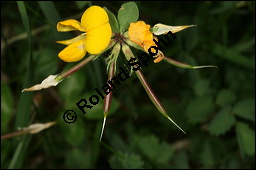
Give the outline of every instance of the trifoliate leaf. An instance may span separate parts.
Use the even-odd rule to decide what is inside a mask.
[[[231,106],[226,106],[228,107],[224,107],[220,112],[219,111],[210,123],[209,126],[209,130],[211,134],[215,135],[219,135],[223,134],[229,130],[234,124],[235,123],[235,119],[233,115],[232,113],[231,115]]]
[[[112,30],[112,32],[119,33],[120,31],[119,32],[119,27],[118,22],[114,14],[111,12],[105,7],[103,8],[105,9],[107,13],[109,18],[109,22],[111,26]]]
[[[139,11],[137,6],[136,3],[132,2],[128,2],[128,3],[123,4],[119,10],[118,13],[118,19],[120,28],[120,32],[123,33],[127,30],[130,24],[130,23],[135,22],[138,20],[139,15]]]

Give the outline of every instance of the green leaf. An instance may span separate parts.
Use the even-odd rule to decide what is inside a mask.
[[[76,73],[71,75],[71,76],[66,79],[63,80],[58,87],[58,92],[59,90],[60,95],[64,100],[66,103],[70,103],[77,102],[81,99],[82,96],[81,95],[82,90],[86,88],[85,87],[86,78],[83,72],[76,72]],[[76,105],[75,103],[73,104]]]
[[[234,92],[230,90],[226,89],[224,89],[220,91],[219,92],[217,95],[216,104],[221,105],[219,106],[224,106],[232,103],[236,100],[236,96]]]
[[[205,79],[201,79],[195,83],[193,87],[194,89],[194,93],[195,91],[196,96],[200,97],[205,95],[209,93],[210,91],[210,89],[209,82],[210,84],[209,80]]]
[[[203,149],[202,152],[200,154],[200,162],[202,162],[206,167],[211,166],[213,166],[215,161],[213,155],[213,151],[214,153],[213,149],[208,141],[207,141],[202,145]]]
[[[49,22],[49,24],[50,24],[55,27],[55,26],[60,20],[60,16],[54,5],[55,4],[51,1],[38,1],[40,7],[43,13]]]
[[[248,125],[244,123],[238,122],[236,125],[236,131],[239,145],[241,154],[244,155],[244,153],[250,156],[253,156],[255,153],[255,131],[248,126]]]
[[[255,38],[251,38],[253,39],[242,42],[238,41],[240,42],[233,47],[239,52],[245,52],[253,48],[254,48],[255,44]]]
[[[66,158],[65,163],[66,161],[67,168],[72,169],[88,169],[92,168],[91,161],[91,156],[90,152],[86,152],[83,150],[78,149],[80,148],[75,148],[66,153]]]
[[[88,4],[89,7],[90,5],[91,7],[92,3],[91,1],[75,1],[76,5],[78,8],[78,9],[82,9]]]
[[[57,57],[52,57],[56,55],[56,51],[52,49],[44,48],[40,48],[40,49],[34,52],[33,54],[35,58],[36,63],[35,64],[35,68],[37,68],[35,71],[36,76],[37,74],[36,81],[36,82],[40,82],[44,79],[50,75],[56,74],[58,68],[58,64],[59,58]]]
[[[238,65],[239,65],[252,70],[255,70],[255,66],[254,63],[253,58],[249,58],[239,53],[235,48],[231,48],[225,47],[221,45],[216,43],[214,47],[213,45],[212,51],[213,49],[213,53],[220,57]]]
[[[28,45],[28,59],[27,63],[28,63],[27,67],[26,76],[23,85],[23,89],[32,85],[33,83],[33,79],[34,67],[32,63],[34,63],[34,61],[32,53],[32,44],[31,35],[30,24],[25,5],[23,1],[19,1],[17,2],[19,11],[21,15],[21,18],[27,34]],[[15,121],[15,129],[18,127],[25,127],[28,125],[30,113],[31,113],[32,97],[32,93],[28,92],[29,93],[21,93],[19,99],[18,104]],[[10,162],[8,169],[20,168],[22,167],[22,163],[25,157],[25,155],[30,138],[29,136],[24,136],[19,142]]]
[[[8,167],[9,161],[5,161],[11,158],[8,156],[13,152],[12,143],[8,140],[2,140],[1,143],[1,169],[6,169]],[[1,123],[3,123],[2,121]]]
[[[174,153],[174,151],[167,142],[161,142],[161,144],[159,140],[156,136],[152,135],[148,135],[150,136],[137,137],[136,142],[138,145],[139,149],[143,155],[147,157],[150,161],[158,163],[162,163],[162,164],[166,163],[170,160]]]
[[[1,83],[1,134],[6,133],[8,130],[8,125],[12,117],[13,105],[13,100],[11,90],[9,86],[6,83],[2,82]]]
[[[240,159],[239,161],[237,157],[234,157],[232,160],[231,158],[227,165],[227,167],[220,167],[220,169],[240,169],[241,165]]]
[[[120,28],[120,32],[123,33],[127,30],[130,24],[130,23],[135,22],[138,20],[139,15],[139,11],[137,6],[136,3],[132,2],[128,2],[128,3],[123,4],[119,10],[118,13],[118,19]]]
[[[191,101],[188,105],[187,109],[188,121],[193,124],[203,121],[213,109],[213,97],[211,96],[207,96],[203,97],[197,98]]]
[[[231,113],[231,106],[226,106],[219,112],[216,115],[210,123],[209,125],[209,129],[210,133],[217,136],[223,134],[229,130],[235,123],[235,119],[233,115]]]
[[[120,31],[119,32],[119,27],[118,22],[114,14],[111,12],[105,7],[103,8],[105,9],[107,13],[109,18],[109,22],[111,26],[112,30],[112,32],[119,33]]]
[[[112,135],[111,140],[111,146],[112,146],[122,152],[127,152],[129,151],[129,147],[128,149],[127,145],[122,137],[120,135],[122,134],[118,134],[116,133]]]
[[[118,155],[116,154],[111,157],[109,161],[110,165],[112,169],[142,169],[144,164],[140,156],[134,153],[124,153],[123,156]]]
[[[188,154],[183,150],[180,151],[176,154],[175,155],[174,159],[175,165],[174,169],[188,169],[190,168],[188,158]]]
[[[79,145],[82,141],[84,139],[85,135],[84,130],[85,132],[85,126],[83,121],[82,120],[81,114],[77,114],[77,112],[75,111],[77,115],[77,120],[73,123],[69,123],[71,124],[66,123],[63,119],[63,114],[60,114],[59,121],[59,125],[62,131],[62,133],[65,137],[66,142],[70,144],[71,145],[75,146]],[[63,112],[64,114],[64,111]]]
[[[251,98],[247,98],[249,99],[245,99],[238,102],[234,107],[232,111],[235,115],[239,116],[248,120],[255,122],[255,99]]]

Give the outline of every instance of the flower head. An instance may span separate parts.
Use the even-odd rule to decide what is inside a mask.
[[[98,6],[92,6],[86,10],[83,14],[80,22],[76,20],[72,19],[67,20],[57,23],[57,30],[63,32],[78,30],[82,32],[86,32],[72,39],[61,41],[57,41],[57,43],[63,44],[68,46],[58,54],[59,58],[66,62],[74,62],[79,60],[83,58],[87,52],[91,54],[98,54],[102,52],[108,45],[110,41],[112,33],[111,27],[109,23],[108,15],[104,9]]]
[[[56,86],[61,81],[77,71],[98,56],[105,50],[111,49],[113,47],[112,52],[106,60],[107,64],[107,69],[109,73],[108,82],[104,87],[107,86],[108,92],[104,91],[107,96],[104,99],[104,119],[100,139],[101,139],[106,121],[106,118],[110,110],[112,96],[112,92],[115,87],[111,89],[108,83],[112,82],[116,73],[117,60],[121,49],[129,64],[132,59],[136,59],[133,54],[132,51],[128,45],[132,46],[140,50],[143,50],[151,55],[154,54],[154,62],[157,63],[162,60],[179,67],[193,69],[207,67],[216,67],[214,66],[192,66],[188,64],[179,62],[167,57],[158,49],[159,41],[153,35],[159,35],[178,32],[184,29],[194,26],[195,25],[172,26],[161,24],[162,23],[157,24],[151,28],[143,21],[137,21],[139,14],[138,8],[134,2],[128,2],[122,5],[118,13],[118,21],[116,18],[107,8],[104,9],[98,6],[92,6],[85,11],[82,16],[81,22],[71,19],[60,22],[57,25],[57,30],[63,32],[77,30],[83,32],[82,34],[70,40],[58,41],[57,42],[68,46],[57,55],[63,60],[67,62],[74,62],[83,58],[87,52],[93,55],[91,55],[81,62],[68,70],[57,75],[52,75],[46,78],[41,84],[37,84],[27,89],[22,90],[25,91],[33,91],[38,90],[52,86]],[[139,68],[135,72],[149,97],[160,113],[177,126],[181,131],[185,132],[170,118],[151,88],[150,87]],[[111,40],[112,30],[112,28],[114,32]],[[131,74],[134,67],[131,66]]]

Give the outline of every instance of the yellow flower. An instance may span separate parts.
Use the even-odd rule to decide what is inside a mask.
[[[152,46],[156,46],[155,42],[153,40],[153,34],[149,31],[150,27],[150,25],[146,25],[144,21],[139,21],[135,23],[130,23],[130,26],[128,30],[128,35],[130,40],[134,42],[140,46],[146,51]]]
[[[139,21],[135,23],[130,23],[130,28],[129,26],[128,33],[129,39],[140,46],[144,49],[144,51],[148,53],[148,49],[153,46],[157,46],[153,40],[153,35],[150,31],[150,25],[148,25],[143,21]],[[164,57],[163,53],[159,50],[158,49],[158,54],[155,56],[153,57],[158,57],[153,61],[156,63],[161,61]],[[154,54],[155,53],[155,49],[153,48],[151,48],[151,50]]]
[[[86,10],[83,14],[81,20],[81,24],[78,20],[71,19],[60,22],[57,25],[57,30],[63,32],[78,30],[82,32],[86,32],[72,39],[61,41],[56,42],[62,44],[69,45],[58,54],[59,58],[66,62],[74,62],[79,60],[83,58],[87,52],[91,54],[98,54],[102,52],[108,45],[110,41],[112,33],[111,27],[109,21],[108,15],[104,9],[98,6],[92,6]]]

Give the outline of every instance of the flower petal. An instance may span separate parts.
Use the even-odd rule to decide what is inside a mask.
[[[83,39],[85,39],[86,36],[85,33],[82,34],[72,39],[67,40],[57,41],[56,42],[60,44],[69,45]]]
[[[86,52],[85,47],[84,40],[82,40],[75,42],[68,46],[58,54],[58,57],[62,59],[63,61],[68,62],[75,62],[81,59],[85,56]]]
[[[130,28],[129,26],[128,33],[129,39],[140,46],[144,49],[144,51],[148,53],[148,49],[153,46],[157,46],[153,40],[153,35],[150,31],[150,25],[148,25],[143,21],[139,21],[135,23],[130,23]]]
[[[110,42],[112,33],[111,27],[109,23],[108,23],[104,25],[91,30],[88,32],[87,33],[85,40],[85,47],[86,51],[90,53],[91,54],[98,54],[102,52],[107,47]]]
[[[104,9],[98,6],[92,6],[86,10],[83,14],[81,20],[81,24],[83,28],[84,28],[86,32],[90,31],[90,30],[106,24],[110,21],[109,20],[108,15]]]
[[[165,56],[164,55],[159,49],[158,52],[156,55],[157,56],[153,56],[157,59],[154,60],[154,63],[157,63],[163,60]]]
[[[77,30],[84,32],[85,32],[85,31],[81,25],[82,24],[78,21],[73,19],[68,19],[70,20],[66,20],[64,21],[58,22],[57,27],[57,31],[64,32],[70,31]]]

